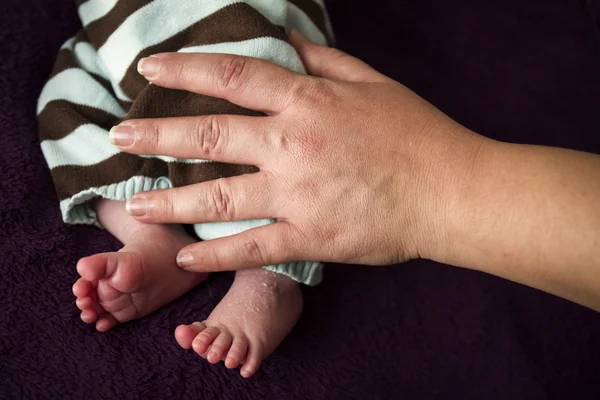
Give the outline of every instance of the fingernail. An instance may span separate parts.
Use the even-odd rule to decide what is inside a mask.
[[[142,58],[138,63],[137,69],[139,73],[149,80],[155,80],[159,75],[160,71],[161,61],[158,57],[151,56],[146,58]]]
[[[126,204],[126,210],[128,214],[135,217],[139,217],[147,215],[148,206],[146,198],[132,197],[134,198],[130,198]]]
[[[187,252],[182,252],[178,254],[177,259],[177,263],[180,267],[184,268],[192,266],[194,261],[194,258],[192,254]]]
[[[117,146],[124,147],[129,147],[133,145],[134,141],[134,129],[130,126],[115,126],[110,130],[109,135],[109,139],[111,143]]]
[[[292,42],[297,42],[295,41],[302,42],[310,42],[305,36],[296,29],[295,28],[291,30],[290,34],[290,38]]]

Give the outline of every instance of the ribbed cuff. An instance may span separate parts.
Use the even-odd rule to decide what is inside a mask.
[[[60,205],[63,221],[69,224],[87,224],[96,226],[102,228],[95,212],[91,206],[90,201],[98,198],[102,198],[112,200],[126,201],[138,192],[161,189],[167,189],[172,187],[170,180],[164,177],[156,178],[150,178],[142,176],[137,176],[124,181],[101,187],[93,187],[78,193],[70,198],[61,201]]]
[[[319,262],[305,261],[299,262],[273,265],[264,267],[266,269],[273,272],[285,275],[298,282],[310,286],[315,286],[321,283],[323,276],[323,264]]]

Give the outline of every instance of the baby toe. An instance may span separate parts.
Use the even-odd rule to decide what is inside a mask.
[[[85,297],[90,295],[92,291],[93,287],[93,283],[88,280],[81,278],[75,282],[75,283],[72,288],[72,291],[75,296],[80,298],[81,297]]]
[[[90,307],[84,310],[82,310],[81,315],[81,319],[85,322],[89,324],[96,322],[99,317],[104,311],[102,307],[97,302],[92,299],[92,302]]]
[[[215,327],[208,327],[199,333],[193,341],[192,346],[195,352],[200,355],[206,353],[209,347],[217,337],[220,333],[219,329]]]
[[[233,339],[232,335],[228,331],[227,329],[221,329],[221,332],[217,338],[213,342],[208,353],[207,358],[208,361],[213,364],[220,362],[222,360],[223,356],[230,347],[232,343]]]
[[[94,301],[91,297],[88,296],[84,297],[77,298],[76,302],[76,306],[81,310],[86,310],[93,307],[94,303]]]
[[[257,372],[262,361],[262,358],[258,352],[250,346],[250,348],[248,352],[248,356],[240,372],[241,376],[245,378],[249,378],[253,376]]]
[[[230,369],[235,368],[240,364],[246,355],[248,347],[248,342],[245,336],[238,336],[234,338],[234,339],[230,349],[227,354],[225,362],[225,366]]]
[[[111,315],[109,314],[105,314],[100,317],[96,323],[96,329],[100,332],[105,332],[113,328],[117,323],[116,319]]]
[[[90,309],[83,310],[81,313],[80,317],[82,321],[89,324],[93,323],[97,320],[98,316],[98,313],[92,308],[88,308]]]

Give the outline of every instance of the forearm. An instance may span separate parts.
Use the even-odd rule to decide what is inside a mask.
[[[446,246],[440,261],[493,274],[549,292],[600,311],[600,156],[591,154],[556,148],[508,144],[485,140],[472,164],[462,187],[455,189],[446,218]]]

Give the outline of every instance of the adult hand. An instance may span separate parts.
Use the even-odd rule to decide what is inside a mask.
[[[138,221],[153,223],[197,223],[267,218],[278,218],[278,223],[247,231],[231,237],[202,242],[184,248],[177,257],[180,265],[191,270],[223,270],[255,267],[299,260],[314,260],[369,264],[391,264],[422,256],[433,258],[445,241],[444,224],[449,203],[455,198],[484,139],[462,128],[407,88],[377,72],[359,60],[333,49],[312,44],[298,34],[293,34],[292,41],[311,76],[301,75],[265,61],[237,56],[210,54],[160,54],[141,61],[139,70],[152,84],[223,98],[241,106],[266,113],[264,117],[221,115],[148,120],[131,120],[120,124],[134,129],[114,129],[110,138],[124,151],[139,154],[167,154],[171,156],[257,165],[261,172],[168,190],[139,193],[128,202],[128,210]]]
[[[545,290],[600,311],[600,159],[598,155],[548,147],[510,144],[488,140],[460,126],[402,85],[382,75],[360,61],[338,51],[314,45],[296,34],[291,39],[312,77],[300,75],[265,61],[234,56],[207,54],[164,54],[144,60],[139,69],[154,84],[223,98],[241,106],[267,113],[265,117],[220,116],[130,121],[122,123],[134,128],[112,131],[112,140],[125,151],[140,154],[156,154],[258,165],[258,173],[196,184],[188,187],[137,194],[128,202],[128,212],[144,223],[195,223],[268,218],[277,218],[279,222],[230,237],[203,242],[182,249],[178,258],[181,266],[197,272],[249,268],[304,259],[369,264],[391,264],[418,257],[483,271]]]

